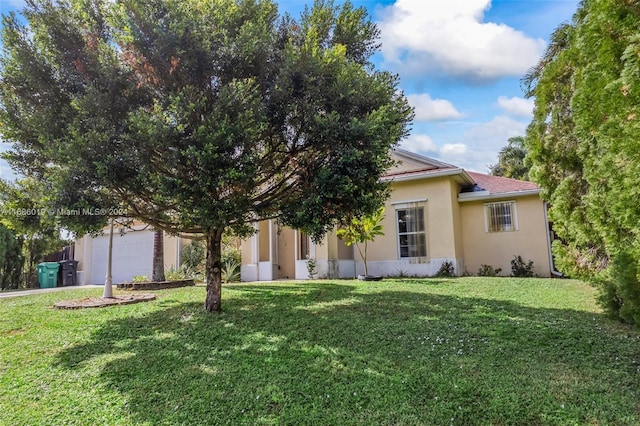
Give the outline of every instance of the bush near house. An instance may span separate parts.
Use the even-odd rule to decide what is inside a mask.
[[[203,242],[199,240],[192,240],[189,244],[184,246],[181,253],[181,267],[184,268],[185,273],[192,277],[202,277],[204,273],[205,249]]]
[[[512,276],[515,277],[534,277],[533,270],[533,261],[529,259],[526,263],[523,259],[522,256],[518,255],[511,260]]]
[[[185,276],[204,282],[205,258],[205,250],[204,243],[200,240],[192,240],[189,244],[184,247],[181,256],[181,270]],[[221,260],[222,266],[222,280],[225,282],[235,282],[240,280],[241,256],[241,252],[237,247],[237,243],[235,239],[232,235],[225,234],[223,238],[223,244]]]
[[[478,276],[485,277],[495,277],[499,275],[502,270],[502,268],[494,268],[492,265],[482,264],[478,271]]]
[[[454,277],[455,275],[455,269],[453,263],[450,261],[444,261],[437,272],[434,276],[439,278]]]

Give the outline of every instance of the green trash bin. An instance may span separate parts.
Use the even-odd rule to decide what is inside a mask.
[[[41,288],[53,288],[57,287],[58,276],[59,262],[44,262],[37,265],[39,283]]]

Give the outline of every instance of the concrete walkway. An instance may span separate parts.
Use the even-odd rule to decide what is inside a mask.
[[[14,297],[31,295],[45,293],[69,290],[82,289],[103,288],[103,285],[83,285],[81,286],[71,286],[50,288],[34,289],[16,290],[4,291],[0,292],[0,299],[5,298],[9,298]]]

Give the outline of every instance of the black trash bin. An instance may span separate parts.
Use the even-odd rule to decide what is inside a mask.
[[[76,286],[76,272],[78,261],[74,260],[64,260],[59,262],[60,266],[62,286]]]

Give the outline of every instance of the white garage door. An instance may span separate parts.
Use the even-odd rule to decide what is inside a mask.
[[[113,240],[112,269],[112,280],[113,284],[126,282],[130,282],[134,276],[146,275],[151,279],[152,267],[153,241],[154,231],[144,230],[144,231],[128,232],[122,236],[118,233],[114,233]],[[108,245],[109,235],[93,238],[91,278],[91,284],[104,284],[106,275],[106,270],[108,251]]]

